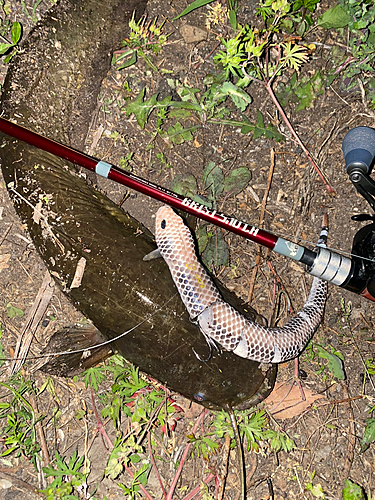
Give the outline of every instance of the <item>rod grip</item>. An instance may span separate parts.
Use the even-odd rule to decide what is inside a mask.
[[[343,139],[342,148],[345,160],[346,167],[346,171],[349,175],[354,168],[362,170],[364,174],[369,174],[375,155],[375,130],[369,127],[356,127],[348,132]]]

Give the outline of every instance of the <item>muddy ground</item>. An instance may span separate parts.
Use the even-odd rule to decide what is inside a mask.
[[[309,242],[316,241],[323,212],[328,212],[330,222],[329,243],[334,248],[349,252],[354,235],[361,225],[349,219],[352,214],[369,213],[368,207],[351,185],[343,165],[341,142],[348,129],[361,125],[374,126],[374,113],[366,108],[358,91],[343,92],[339,79],[316,100],[314,107],[297,113],[293,104],[286,110],[300,136],[318,162],[335,191],[334,195],[329,194],[300,150],[290,139],[287,131],[264,90],[254,85],[249,89],[254,101],[246,112],[248,118],[255,122],[257,109],[286,135],[286,142],[278,143],[241,134],[236,128],[207,125],[196,132],[194,141],[177,146],[152,136],[155,126],[154,118],[141,130],[133,117],[126,117],[121,107],[127,96],[134,97],[146,86],[148,97],[158,91],[163,97],[171,91],[166,78],[176,78],[192,86],[200,86],[205,75],[213,71],[212,54],[218,44],[215,30],[205,31],[205,9],[178,21],[171,21],[188,4],[181,2],[149,1],[148,18],[166,19],[165,31],[171,34],[165,48],[153,61],[160,70],[156,74],[140,59],[137,65],[121,72],[112,69],[102,87],[97,108],[87,140],[87,152],[117,165],[130,152],[134,153],[131,164],[134,173],[167,187],[177,174],[192,173],[201,184],[203,168],[212,160],[226,173],[239,166],[247,166],[251,172],[250,187],[240,194],[219,199],[220,210],[257,225],[270,174],[273,149],[275,158],[271,187],[265,206],[264,227],[289,237],[297,237]],[[374,451],[372,446],[365,452],[360,454],[360,444],[375,392],[372,381],[363,384],[364,360],[374,357],[373,304],[343,290],[330,286],[324,320],[313,341],[340,352],[344,360],[346,381],[337,380],[317,356],[302,355],[300,364],[307,376],[302,382],[303,388],[323,397],[303,410],[293,401],[290,415],[275,414],[276,423],[295,441],[296,447],[292,452],[273,454],[266,448],[259,453],[245,452],[248,476],[248,499],[309,499],[316,498],[339,499],[346,477],[374,493]],[[3,182],[0,187],[0,282],[1,292],[0,315],[6,354],[11,356],[20,331],[40,289],[46,271],[29,237],[15,215]],[[225,234],[230,248],[230,266],[215,269],[222,281],[243,299],[247,301],[254,267],[257,263],[255,284],[250,304],[268,319],[272,315],[275,277],[282,285],[295,311],[303,306],[311,280],[298,265],[229,234]],[[54,377],[55,397],[44,395],[38,403],[40,411],[48,414],[56,404],[63,413],[56,429],[47,418],[44,427],[50,455],[57,451],[68,457],[77,449],[82,452],[86,438],[90,444],[97,427],[90,395],[83,383]],[[236,499],[239,495],[239,474],[234,450],[228,454],[223,438],[218,453],[207,460],[189,457],[173,498],[180,498],[200,484],[210,471],[225,482],[225,498]],[[51,299],[36,332],[33,352],[37,352],[52,332],[68,323],[82,320],[82,315],[73,309],[56,286]],[[172,459],[186,442],[186,436],[200,411],[199,406],[177,396],[184,413],[168,440],[161,473],[167,487],[175,474]],[[32,494],[24,488],[42,485],[33,466],[24,459],[14,459],[11,455],[3,461],[0,473],[14,484],[0,493],[0,498],[9,499]],[[151,228],[158,203],[109,182],[98,181],[98,186],[133,215]],[[99,483],[95,498],[122,498],[121,489],[107,479],[101,482],[107,454],[100,437],[95,437],[89,452],[91,462],[90,491]],[[329,53],[324,47],[336,43],[330,34],[314,31],[309,36],[309,42],[320,42],[304,71],[312,73],[326,64]],[[293,383],[294,362],[280,366],[278,381]],[[253,19],[254,4],[241,5],[239,15],[245,23]],[[163,496],[153,473],[147,487],[155,499]],[[12,8],[22,19],[26,27],[31,24],[18,3],[12,1]],[[344,320],[341,305],[342,300],[352,307],[349,323]],[[24,312],[26,316],[9,318],[9,304]],[[31,375],[40,388],[47,377],[37,370]],[[80,408],[87,408],[88,416],[85,422],[76,420],[75,415]],[[204,495],[216,495],[215,481],[211,481]],[[305,488],[310,481],[317,487],[314,494]],[[7,376],[9,362],[2,367],[4,381]],[[129,484],[129,476],[123,475],[120,480]],[[123,89],[126,81],[131,93]],[[159,158],[167,159],[168,168]],[[198,30],[198,39],[191,38]],[[204,426],[209,427],[210,415]],[[282,313],[281,322],[288,314]],[[17,484],[14,478],[24,481]]]

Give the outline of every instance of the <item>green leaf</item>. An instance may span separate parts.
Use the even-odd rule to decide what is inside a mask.
[[[0,55],[1,55],[5,54],[8,50],[14,46],[13,44],[1,43],[0,44]]]
[[[167,133],[170,140],[174,143],[178,145],[181,144],[186,141],[191,141],[193,138],[193,136],[189,129],[184,129],[180,122],[177,122],[175,125],[168,128]]]
[[[131,51],[131,55],[128,60],[121,65],[117,67],[117,70],[121,70],[129,67],[137,63],[137,51],[135,50],[133,51]],[[123,57],[116,59],[116,61],[114,62],[118,63]]]
[[[196,194],[198,190],[196,178],[190,173],[186,174],[177,174],[174,178],[171,183],[171,188],[175,193],[192,198],[191,197]]]
[[[320,95],[324,93],[324,81],[320,70],[317,70],[313,76],[309,77],[303,77],[301,82],[295,86],[294,91],[299,100],[299,103],[295,111],[297,111],[312,107],[315,99]]]
[[[308,58],[308,53],[307,48],[296,44],[292,44],[292,42],[287,42],[280,45],[284,48],[285,56],[279,61],[282,63],[292,68],[297,71],[303,63],[307,62]]]
[[[97,391],[101,382],[107,378],[107,376],[105,373],[105,369],[97,366],[94,366],[89,368],[83,373],[83,377],[85,382],[86,389],[87,387],[91,387],[96,391]]]
[[[11,34],[11,38],[14,45],[15,45],[20,41],[22,34],[22,27],[20,23],[18,22],[13,22]]]
[[[319,358],[320,357],[328,360],[327,366],[330,371],[334,376],[340,380],[345,380],[345,374],[343,362],[336,354],[330,353],[319,345],[317,345]]]
[[[224,82],[220,89],[223,94],[230,96],[233,102],[236,106],[239,109],[243,112],[252,101],[252,97],[243,90],[230,82]]]
[[[198,248],[199,254],[202,254],[207,246],[209,240],[209,236],[207,233],[207,226],[201,226],[195,231],[195,235],[197,239],[198,243]]]
[[[143,101],[146,89],[144,87],[138,95],[136,99],[128,103],[125,109],[126,113],[126,116],[130,116],[133,113],[135,116],[140,127],[144,129],[146,123],[150,114],[157,105],[157,93],[152,96],[149,100]]]
[[[224,182],[224,192],[232,192],[233,194],[237,194],[243,190],[248,184],[251,178],[251,174],[247,167],[243,166],[233,170],[229,175],[225,177]]]
[[[375,442],[375,418],[371,418],[367,420],[367,421],[363,437],[361,444],[361,452],[365,452],[369,447],[371,443]]]
[[[202,255],[202,259],[203,261],[209,269],[214,270],[221,266],[227,265],[229,258],[229,253],[228,246],[222,234],[221,230],[215,230],[215,233],[210,237],[206,247]]]
[[[188,6],[183,12],[173,19],[174,20],[176,20],[186,15],[196,9],[206,5],[210,3],[212,3],[216,0],[196,0]]]
[[[318,19],[317,25],[325,29],[337,28],[341,28],[346,27],[349,23],[352,17],[339,5],[337,5],[323,13]]]
[[[236,10],[232,9],[230,9],[228,14],[230,23],[233,30],[236,31],[237,29],[237,21]]]
[[[183,119],[181,120],[187,119],[191,117],[191,112],[183,108],[174,108],[176,109],[171,109],[168,114],[169,118],[174,118],[177,120]],[[173,102],[170,104],[173,105]]]
[[[214,162],[209,162],[205,168],[203,174],[203,180],[205,188],[208,192],[208,198],[215,203],[217,199],[223,191],[224,187],[223,185],[224,177],[222,171],[220,167],[216,166]]]
[[[265,127],[262,113],[257,109],[257,121],[256,125],[251,124],[251,122],[244,116],[244,123],[241,129],[241,133],[245,134],[252,131],[254,132],[253,138],[256,139],[263,135],[267,138],[272,139],[278,141],[284,141],[284,136],[278,132],[278,130],[270,123]]]
[[[365,500],[366,498],[365,494],[363,490],[360,486],[353,482],[349,479],[345,479],[345,486],[342,492],[343,500]]]
[[[18,317],[22,317],[24,316],[24,312],[21,309],[17,308],[10,303],[8,303],[6,307],[8,316],[11,319],[17,316]]]

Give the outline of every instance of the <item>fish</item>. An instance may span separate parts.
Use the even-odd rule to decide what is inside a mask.
[[[224,350],[213,350],[209,357],[209,347],[198,326],[191,322],[170,275],[167,264],[161,259],[144,262],[143,257],[156,249],[154,237],[144,225],[126,213],[89,183],[75,165],[2,134],[0,158],[4,179],[14,206],[49,271],[71,303],[91,321],[92,325],[84,329],[72,328],[64,334],[70,348],[102,339],[113,340],[112,347],[140,369],[172,390],[211,409],[233,408],[242,409],[255,405],[271,392],[276,376],[277,366],[244,359]],[[82,151],[101,83],[109,68],[111,52],[119,46],[128,29],[128,23],[135,9],[140,16],[147,2],[112,0],[104,3],[96,0],[61,2],[35,27],[12,60],[4,85],[1,103],[3,116],[52,139]],[[255,320],[255,312],[221,286],[220,290],[225,300]],[[79,285],[75,284],[78,268],[82,273]],[[66,362],[59,356],[54,363],[62,365]]]
[[[160,207],[156,215],[155,236],[159,253],[167,263],[182,300],[189,313],[191,319],[197,323],[208,342],[216,342],[226,349],[241,357],[264,363],[280,363],[296,358],[304,349],[321,323],[327,298],[327,282],[316,277],[314,278],[308,298],[303,308],[284,325],[280,327],[268,328],[254,322],[242,315],[233,307],[223,300],[213,281],[196,256],[193,237],[181,218],[168,206]],[[323,225],[318,245],[325,245],[328,227]]]

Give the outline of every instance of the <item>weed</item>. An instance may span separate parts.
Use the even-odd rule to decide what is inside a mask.
[[[279,84],[277,96],[285,104],[287,98],[298,103],[296,111],[312,106],[314,99],[323,93],[329,85],[340,77],[342,90],[355,90],[358,85],[363,88],[371,107],[375,107],[375,81],[373,77],[375,54],[375,8],[372,0],[340,0],[339,4],[328,10],[318,19],[317,26],[325,30],[336,29],[339,36],[338,42],[332,46],[330,55],[327,59],[329,63],[324,70],[317,70],[313,76],[304,75],[300,77],[294,72],[288,85]]]
[[[65,457],[60,456],[58,452],[55,453],[55,459],[56,469],[53,466],[43,467],[43,471],[46,476],[54,478],[53,482],[44,490],[40,491],[45,494],[47,500],[63,499],[65,500],[69,499],[88,498],[87,493],[87,477],[89,473],[89,465],[87,461],[85,463],[85,457],[78,457],[77,450],[69,459],[67,464]]]
[[[263,136],[280,142],[284,138],[272,124],[265,126],[263,115],[257,110],[257,123],[253,123],[246,117],[242,115],[241,120],[236,120],[229,117],[231,109],[227,107],[230,100],[242,114],[253,101],[245,89],[254,81],[264,86],[293,136],[325,184],[330,193],[332,190],[319,168],[298,136],[277,99],[272,86],[275,80],[285,70],[290,68],[299,71],[303,64],[308,60],[311,50],[306,44],[300,42],[300,37],[283,38],[278,35],[283,30],[293,30],[295,26],[302,26],[301,33],[305,32],[312,23],[311,14],[316,9],[317,0],[297,0],[293,2],[267,0],[260,4],[257,13],[266,23],[266,28],[261,29],[247,25],[243,26],[233,22],[235,36],[221,39],[223,49],[218,51],[214,57],[214,61],[218,68],[217,74],[204,78],[205,89],[194,88],[176,81],[170,80],[170,84],[177,92],[182,101],[173,101],[170,95],[157,102],[157,93],[145,101],[145,89],[131,102],[125,108],[126,115],[134,114],[140,126],[144,128],[153,110],[164,108],[158,115],[157,133],[166,139],[177,144],[192,140],[192,134],[200,127],[196,125],[185,127],[182,122],[195,116],[203,127],[208,123],[240,127],[243,134],[253,132],[254,139]],[[193,2],[179,17],[185,15],[195,9],[211,2],[202,1]],[[309,95],[304,106],[309,105],[314,86],[306,82]],[[173,114],[176,109],[185,111],[182,116]],[[269,56],[273,51],[276,55],[274,60]],[[174,125],[167,124],[171,119],[175,119]]]
[[[362,453],[366,451],[369,447],[371,443],[375,442],[375,418],[368,418],[366,422],[366,427],[365,425],[364,433],[361,444],[361,451]]]
[[[191,198],[195,201],[216,210],[218,201],[222,195],[226,196],[235,195],[245,189],[251,179],[251,174],[247,167],[244,166],[234,169],[229,173],[225,175],[220,167],[213,162],[209,162],[205,168],[202,177],[202,182],[204,195],[196,195],[199,191],[197,181],[192,174],[184,174],[175,176],[171,185],[172,190],[179,194]],[[196,236],[198,240],[198,246],[203,262],[213,271],[228,263],[229,259],[229,251],[228,246],[223,236],[222,231],[215,226],[204,224],[196,230]]]
[[[179,144],[193,139],[193,133],[207,123],[227,125],[241,127],[242,134],[257,129],[258,137],[263,134],[276,140],[283,140],[283,136],[271,125],[264,127],[263,117],[260,121],[258,116],[259,125],[252,125],[248,120],[244,122],[228,118],[231,111],[226,107],[225,103],[228,97],[238,109],[243,112],[251,102],[251,97],[241,88],[229,82],[209,84],[203,93],[200,89],[181,84],[178,80],[168,79],[168,83],[177,93],[181,100],[175,102],[170,95],[159,101],[157,100],[158,94],[153,94],[149,99],[145,99],[146,88],[142,90],[135,99],[126,104],[124,109],[126,116],[134,115],[139,125],[143,130],[151,114],[155,109],[157,116],[157,132],[162,138],[167,139],[172,143]],[[182,122],[193,119],[194,116],[201,124],[185,127]]]
[[[211,30],[213,26],[221,25],[225,25],[228,18],[228,9],[221,3],[218,1],[213,4],[212,7],[208,5],[208,13],[206,13],[206,20],[205,25],[207,30]]]
[[[136,443],[134,436],[133,435],[125,439],[121,437],[117,439],[111,452],[105,472],[105,476],[115,479],[123,472],[125,465],[133,464],[141,462],[140,453],[143,453],[143,449],[140,445]]]
[[[157,72],[158,68],[153,64],[149,56],[152,53],[156,55],[160,52],[167,41],[169,34],[163,34],[163,30],[164,22],[157,26],[157,19],[146,24],[146,17],[142,17],[137,23],[135,20],[134,15],[129,23],[130,31],[129,37],[122,42],[123,49],[115,52],[113,58],[112,63],[118,65],[117,69],[120,70],[127,68],[133,65],[137,62],[138,57],[142,57],[151,69]]]
[[[162,166],[166,167],[167,168],[172,168],[172,165],[168,162],[166,157],[164,153],[162,152],[156,154],[156,158],[158,159]]]
[[[219,447],[218,443],[214,441],[207,436],[203,436],[197,437],[193,434],[188,434],[187,437],[189,440],[189,442],[193,444],[191,453],[193,457],[195,455],[199,457],[202,456],[206,460],[208,460],[210,455],[215,455]]]
[[[267,415],[264,410],[247,410],[236,412],[236,416],[240,434],[247,440],[247,448],[256,452],[264,451],[268,448],[270,451],[277,452],[281,451],[290,452],[295,446],[293,440],[284,432],[279,429],[276,431],[270,427]],[[212,426],[213,428],[213,434],[220,438],[228,433],[233,440],[233,433],[228,415],[223,411],[216,413]]]
[[[310,492],[313,496],[314,497],[323,500],[325,500],[325,496],[323,490],[323,489],[320,483],[313,484],[313,480],[316,474],[315,470],[311,475],[311,477],[310,481],[306,483],[306,490]]]
[[[341,353],[332,346],[324,346],[312,341],[310,341],[304,352],[305,359],[312,361],[317,361],[318,365],[316,372],[317,375],[321,375],[323,382],[327,380],[328,376],[334,377],[340,380],[345,380],[344,359]],[[320,362],[325,359],[324,363]]]
[[[12,57],[16,54],[17,50],[17,46],[20,41],[22,37],[22,25],[18,22],[13,22],[11,26],[10,36],[10,40],[5,39],[5,35],[9,28],[8,27],[10,23],[2,22],[1,33],[1,38],[6,41],[0,43],[0,55],[6,55],[4,62],[9,63]]]
[[[129,152],[128,154],[120,159],[119,166],[126,171],[131,172],[132,170],[130,163],[133,158],[134,154],[133,152]]]
[[[37,441],[36,429],[35,428],[36,424],[44,418],[44,415],[36,415],[31,405],[27,399],[27,393],[35,392],[32,381],[26,381],[20,374],[9,379],[7,383],[0,383],[0,386],[7,390],[7,393],[2,395],[2,399],[9,399],[0,403],[0,420],[4,422],[1,428],[1,434],[3,443],[6,449],[0,456],[7,456],[13,454],[17,457],[24,457],[31,461],[37,469],[36,461],[39,456],[40,447]]]
[[[130,487],[128,487],[122,483],[118,483],[118,486],[123,490],[124,494],[129,496],[132,500],[138,497],[140,489],[140,485],[146,486],[148,481],[148,477],[151,469],[151,467],[147,460],[143,460],[141,466],[138,471],[136,471],[133,477],[132,482]]]
[[[138,369],[124,360],[121,356],[113,356],[108,362],[108,366],[97,367],[93,367],[87,370],[83,376],[86,386],[91,386],[96,392],[103,381],[108,380],[108,375],[112,373],[113,379],[111,390],[99,396],[99,397],[104,406],[102,410],[102,414],[103,418],[111,418],[116,429],[118,429],[121,421],[122,416],[130,417],[135,429],[136,427],[139,431],[142,426],[146,425],[158,406],[165,402],[164,407],[164,411],[158,413],[156,417],[156,422],[161,426],[167,426],[169,416],[176,411],[172,400],[166,400],[164,391],[156,388],[149,383],[145,378],[140,376]]]

